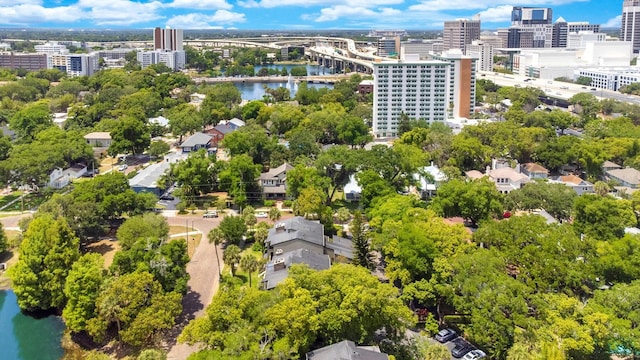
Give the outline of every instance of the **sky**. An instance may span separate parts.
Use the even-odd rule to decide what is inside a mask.
[[[441,29],[444,21],[480,15],[483,29],[495,29],[508,26],[512,6],[539,6],[552,8],[554,21],[561,16],[568,21],[587,21],[601,24],[605,27],[619,27],[623,0],[523,0],[519,3],[500,0],[141,0],[137,1],[125,0],[0,0],[0,27],[78,29],[144,29],[159,26],[186,29],[308,30],[333,29],[383,29],[434,30]]]

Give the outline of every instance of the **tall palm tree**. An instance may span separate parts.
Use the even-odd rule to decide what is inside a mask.
[[[238,246],[234,245],[229,245],[224,251],[223,255],[223,259],[225,263],[229,265],[232,277],[235,275],[235,269],[239,262],[241,258],[240,256],[241,250]]]
[[[218,270],[218,274],[220,278],[221,276],[221,270],[220,261],[218,253],[218,248],[217,248],[225,239],[223,232],[218,228],[213,228],[215,229],[210,230],[207,236],[208,238],[209,243],[214,243],[216,247],[215,253],[216,255]]]
[[[605,196],[609,193],[610,189],[608,184],[602,181],[598,181],[594,183],[594,191],[597,195],[601,196]]]
[[[275,223],[275,222],[281,218],[281,213],[279,209],[275,207],[272,207],[269,211],[268,216],[271,221]]]
[[[252,287],[251,274],[259,269],[260,263],[252,254],[246,254],[241,258],[240,263],[240,267],[246,271],[248,272],[249,278],[249,286]]]

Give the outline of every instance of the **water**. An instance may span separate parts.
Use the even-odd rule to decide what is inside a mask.
[[[64,355],[61,346],[61,339],[64,329],[64,325],[61,319],[53,315],[37,319],[23,314],[18,306],[15,294],[11,291],[0,291],[0,359],[41,360],[58,360]]]
[[[270,88],[276,88],[286,86],[290,91],[290,95],[293,100],[299,85],[294,82],[272,83],[264,83],[260,82],[258,83],[233,83],[238,88],[242,95],[242,99],[250,101],[253,100],[258,100],[262,99],[265,94],[264,85]],[[310,88],[327,88],[332,89],[334,85],[330,84],[316,84],[310,83],[306,85]]]
[[[243,100],[258,100],[262,99],[265,93],[264,89],[264,85],[270,88],[276,88],[286,86],[290,91],[292,99],[295,96],[298,86],[295,82],[284,82],[280,83],[235,83],[235,86],[240,90]],[[279,69],[286,68],[288,73],[290,72],[291,68],[298,66],[305,66],[308,75],[320,75],[333,74],[333,70],[323,66],[306,64],[304,65],[286,64],[288,65],[275,65],[255,66],[255,72],[257,73],[264,67],[271,69]],[[329,84],[308,84],[308,87],[319,88],[333,88],[333,85]]]

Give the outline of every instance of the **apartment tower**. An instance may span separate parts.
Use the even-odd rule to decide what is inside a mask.
[[[163,29],[159,27],[155,27],[153,35],[154,41],[154,50],[171,51],[183,51],[183,29],[168,29],[170,28]]]
[[[470,44],[474,41],[480,39],[481,25],[479,17],[477,17],[472,20],[466,19],[460,19],[452,21],[445,21],[444,25],[443,36],[444,50],[455,49],[459,49],[465,52],[466,50],[466,46]]]
[[[620,39],[623,41],[627,41],[632,42],[633,52],[637,54],[640,50],[640,0],[624,0],[623,5],[621,24],[621,30]]]

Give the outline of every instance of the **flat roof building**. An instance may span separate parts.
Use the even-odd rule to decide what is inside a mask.
[[[450,21],[444,21],[443,38],[443,50],[456,49],[460,49],[464,53],[466,53],[466,47],[474,41],[480,39],[480,33],[481,23],[479,18],[471,20],[469,19],[461,19]]]

